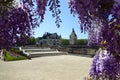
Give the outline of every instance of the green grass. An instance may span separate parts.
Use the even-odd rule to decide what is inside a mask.
[[[10,61],[21,60],[28,59],[26,57],[21,55],[13,56],[12,57],[11,53],[5,50],[4,51],[5,55],[4,59],[6,60],[4,61]]]

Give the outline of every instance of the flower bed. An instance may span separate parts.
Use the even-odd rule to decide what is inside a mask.
[[[10,61],[19,60],[27,59],[27,57],[20,54],[23,53],[17,48],[13,48],[9,50],[8,51],[4,49],[3,51],[4,57],[5,62],[6,61]]]

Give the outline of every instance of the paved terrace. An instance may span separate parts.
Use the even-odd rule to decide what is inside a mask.
[[[35,57],[30,60],[26,60],[14,61],[5,62],[0,60],[0,80],[83,80],[86,75],[87,77],[89,73],[89,69],[92,61],[92,58],[87,57],[78,55],[68,55],[62,54],[64,55],[47,56]]]

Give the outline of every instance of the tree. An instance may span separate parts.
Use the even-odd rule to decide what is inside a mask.
[[[87,45],[87,39],[78,39],[77,42],[78,45]]]
[[[35,45],[37,40],[35,37],[30,37],[28,43],[28,45]]]
[[[69,45],[69,40],[67,39],[61,39],[61,44],[64,45]]]

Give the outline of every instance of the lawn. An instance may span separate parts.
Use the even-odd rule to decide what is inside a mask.
[[[10,51],[6,51],[5,48],[3,51],[4,55],[4,59],[5,61],[9,61],[22,60],[26,59],[28,58],[20,54],[21,51],[18,51],[18,48],[16,53],[16,49],[11,49]]]

